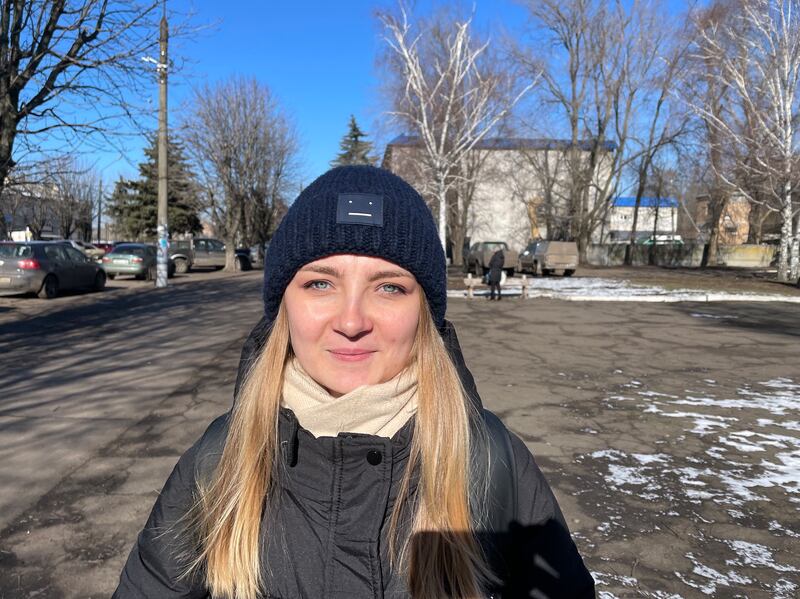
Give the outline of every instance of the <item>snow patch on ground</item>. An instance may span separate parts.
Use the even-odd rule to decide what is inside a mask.
[[[727,541],[727,543],[740,559],[730,560],[726,563],[730,565],[745,565],[755,567],[766,567],[781,572],[796,572],[800,571],[795,567],[776,563],[770,549],[762,545],[738,540]]]
[[[738,299],[745,299],[749,301],[800,301],[799,297],[764,294],[716,293],[689,289],[668,290],[659,286],[649,285],[633,285],[629,281],[596,277],[537,277],[526,279],[527,298],[584,299],[609,300],[660,301],[734,301]],[[520,296],[523,290],[521,278],[514,277],[502,285],[502,296]],[[696,311],[692,316],[698,318],[727,319],[737,316],[715,315]],[[491,291],[486,285],[474,288],[473,295],[477,297],[487,297]],[[446,295],[451,298],[463,298],[467,296],[467,290],[449,289]]]
[[[661,518],[690,515],[704,522],[697,508],[710,501],[725,509],[732,522],[745,522],[760,510],[757,502],[770,501],[765,493],[778,491],[788,500],[785,521],[769,520],[768,531],[777,537],[797,539],[800,535],[796,522],[800,503],[800,424],[796,415],[800,412],[800,384],[787,376],[746,385],[724,393],[714,379],[703,379],[702,384],[716,387],[701,393],[689,389],[681,396],[647,388],[647,384],[637,379],[621,384],[624,395],[609,393],[604,402],[611,408],[636,409],[652,418],[671,418],[681,423],[684,434],[671,439],[669,443],[682,443],[688,435],[700,441],[705,451],[689,456],[662,451],[655,453],[631,453],[612,447],[577,457],[578,462],[593,460],[606,466],[592,465],[593,469],[603,473],[604,484],[611,494],[625,495],[656,505]],[[776,559],[774,550],[764,545],[736,539],[719,539],[731,552],[731,558],[714,564],[704,563],[694,554],[687,554],[691,568],[673,574],[694,593],[722,597],[741,587],[768,588],[771,596],[785,598],[798,596],[800,569]],[[603,586],[638,588],[638,584],[607,573],[596,573],[599,596],[614,597],[601,591]],[[624,534],[624,523],[609,520],[596,528],[601,535]],[[773,572],[772,582],[767,583],[758,576],[757,570]]]
[[[779,488],[786,492],[789,501],[800,504],[800,432],[798,420],[786,419],[786,415],[800,413],[800,384],[786,377],[761,382],[738,389],[736,398],[718,397],[708,394],[699,395],[689,390],[684,398],[641,388],[643,384],[637,379],[621,386],[632,389],[632,396],[609,395],[608,402],[639,401],[637,405],[644,413],[687,421],[684,431],[708,439],[710,446],[705,452],[706,469],[670,467],[670,456],[661,453],[643,460],[641,454],[629,455],[614,449],[594,453],[589,457],[608,460],[610,483],[621,489],[625,486],[645,486],[649,489],[662,489],[671,475],[676,475],[686,490],[686,496],[693,500],[712,499],[718,503],[736,506],[744,502],[764,500],[759,488]],[[675,408],[687,406],[706,409],[702,411],[685,411]],[[773,418],[753,417],[764,411]],[[707,483],[707,488],[700,492],[696,488]],[[737,417],[713,412],[734,413]],[[707,481],[698,480],[702,475]]]

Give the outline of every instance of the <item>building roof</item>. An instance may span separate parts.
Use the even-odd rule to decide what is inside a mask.
[[[678,202],[676,198],[662,197],[641,197],[640,207],[653,208],[657,207],[666,208],[673,208],[678,206]],[[636,197],[618,197],[614,199],[613,206],[616,207],[635,207]]]
[[[497,150],[564,150],[569,148],[572,144],[570,140],[543,138],[501,137],[485,138],[476,144],[476,149]],[[388,146],[415,147],[420,146],[420,137],[415,135],[401,134],[389,142]],[[580,150],[589,151],[593,149],[594,140],[583,140],[577,143]],[[609,152],[617,149],[616,142],[608,140],[602,143],[601,147]]]

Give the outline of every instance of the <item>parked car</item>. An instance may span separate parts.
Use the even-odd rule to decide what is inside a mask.
[[[171,240],[170,245],[170,256],[176,265],[176,272],[181,273],[189,272],[193,268],[205,268],[209,267],[219,269],[225,267],[226,257],[225,244],[219,240],[211,238],[193,238],[184,240]],[[236,266],[238,270],[250,270],[252,265],[248,249],[235,249]]]
[[[519,256],[518,267],[519,271],[531,273],[535,276],[540,275],[550,275],[559,269],[565,277],[573,275],[577,268],[579,260],[578,248],[576,242],[569,242],[538,240],[530,243]]]
[[[684,245],[681,235],[665,234],[658,234],[656,235],[651,235],[637,241],[639,244],[648,246],[653,245],[671,245],[680,246]]]
[[[100,259],[106,252],[106,251],[90,243],[78,240],[67,239],[58,241],[63,244],[68,245],[80,251],[90,258],[94,260]]]
[[[237,248],[236,252],[238,257],[239,254],[246,255],[250,263],[250,268],[263,268],[265,259],[269,244],[269,242],[265,242],[263,249],[259,252],[259,245],[254,245],[247,248]]]
[[[58,242],[30,241],[32,242],[0,242],[0,295],[27,293],[36,293],[40,298],[51,299],[57,296],[60,291],[83,288],[102,290],[106,283],[106,273],[93,260],[71,246]]]
[[[94,244],[94,246],[102,250],[106,254],[112,251],[117,242],[99,242]]]
[[[119,275],[132,275],[138,279],[142,279],[150,281],[155,280],[157,275],[157,249],[154,245],[138,243],[117,244],[111,252],[102,258],[102,266],[110,280]],[[176,268],[175,262],[170,258],[168,269],[168,276],[171,277],[175,274]]]
[[[488,242],[478,242],[473,244],[470,249],[465,261],[465,270],[467,273],[472,272],[481,277],[489,271],[489,262],[496,251],[502,249],[504,254],[504,261],[503,268],[508,276],[513,276],[518,259],[518,254],[515,250],[510,250],[506,242],[498,241],[492,241]]]

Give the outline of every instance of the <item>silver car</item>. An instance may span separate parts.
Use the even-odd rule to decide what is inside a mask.
[[[101,291],[106,285],[106,275],[102,268],[79,250],[59,242],[32,242],[0,242],[0,295],[35,293],[42,299],[53,299],[63,290],[86,288]]]

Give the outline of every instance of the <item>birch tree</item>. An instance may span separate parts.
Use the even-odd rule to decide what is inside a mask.
[[[793,178],[798,166],[797,123],[799,118],[798,85],[800,81],[800,0],[741,0],[728,19],[716,28],[699,28],[698,59],[705,61],[716,61],[718,66],[713,73],[717,86],[727,88],[730,97],[729,110],[725,112],[712,110],[705,104],[692,103],[693,107],[718,135],[727,142],[725,148],[718,142],[716,151],[736,158],[734,168],[723,168],[721,160],[712,163],[716,174],[728,188],[747,197],[755,204],[760,201],[747,181],[760,180],[768,183],[759,187],[773,196],[781,217],[778,276],[781,281],[796,280],[800,271],[800,231],[797,208],[793,192]]]
[[[401,2],[397,14],[379,13],[389,51],[389,63],[397,79],[399,92],[396,104],[388,113],[400,123],[411,128],[420,141],[429,187],[437,202],[439,235],[445,251],[448,237],[448,191],[454,188],[469,169],[462,168],[467,155],[506,118],[514,107],[537,82],[539,75],[534,72],[522,86],[506,73],[486,68],[490,42],[477,40],[473,34],[471,17],[436,23],[419,19],[413,23],[405,5]]]

